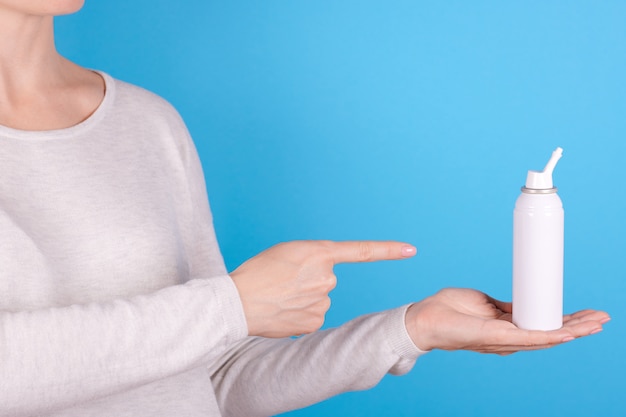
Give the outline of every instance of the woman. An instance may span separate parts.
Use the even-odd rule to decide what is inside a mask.
[[[599,331],[609,319],[607,313],[589,310],[566,316],[564,328],[550,332],[527,332],[510,324],[510,306],[473,290],[448,289],[418,303],[356,319],[336,329],[318,332],[330,303],[328,295],[337,282],[332,270],[335,263],[407,258],[417,253],[413,246],[398,242],[290,242],[268,249],[228,275],[216,241],[199,161],[183,122],[170,104],[149,92],[68,62],[54,50],[53,16],[75,12],[83,6],[80,0],[0,0],[0,289],[0,416],[221,416],[266,416],[311,404],[341,392],[374,386],[386,373],[406,373],[421,354],[432,349],[464,349],[505,354],[521,350],[545,348]],[[311,333],[295,340],[289,336]]]

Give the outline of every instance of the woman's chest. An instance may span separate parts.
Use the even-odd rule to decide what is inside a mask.
[[[105,170],[80,164],[63,170],[56,167],[34,169],[26,167],[21,174],[16,166],[11,175],[5,175],[0,183],[0,310],[14,310],[61,306],[92,301],[102,301],[145,293],[188,280],[189,268],[185,249],[188,231],[185,195],[176,185],[175,176],[125,165],[121,169]]]

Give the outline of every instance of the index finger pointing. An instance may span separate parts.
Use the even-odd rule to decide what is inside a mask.
[[[393,241],[345,241],[341,242],[331,242],[330,247],[334,263],[371,262],[385,260],[395,260],[408,258],[413,256],[417,253],[417,249],[412,245],[405,243]]]

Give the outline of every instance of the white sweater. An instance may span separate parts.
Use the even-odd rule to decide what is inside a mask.
[[[106,83],[106,96],[94,115],[72,128],[50,131],[22,131],[0,126],[0,416],[100,416],[123,417],[267,416],[308,405],[344,391],[373,387],[387,372],[400,374],[408,371],[421,353],[411,342],[404,325],[405,307],[359,318],[340,327],[295,339],[269,339],[249,337],[238,293],[225,268],[215,236],[200,162],[183,121],[168,103],[149,92],[101,73]]]

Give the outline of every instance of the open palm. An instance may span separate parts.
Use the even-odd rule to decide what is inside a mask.
[[[584,310],[564,317],[564,324],[561,329],[550,331],[532,331],[519,329],[511,321],[511,303],[499,301],[479,291],[469,289],[449,288],[440,291],[436,294],[412,305],[407,312],[406,322],[408,331],[416,345],[423,350],[439,349],[448,350],[469,350],[485,353],[510,354],[522,350],[531,350],[547,348],[584,336],[602,331],[602,325],[610,320],[606,312],[591,310]]]

